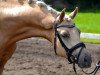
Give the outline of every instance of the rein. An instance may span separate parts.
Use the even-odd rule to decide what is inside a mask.
[[[89,73],[85,72],[82,68],[83,73],[88,74],[86,75],[91,75],[91,74],[96,75],[97,72],[100,68],[100,61],[99,60],[97,64],[96,65],[96,66],[92,72]],[[95,74],[93,74],[93,73],[94,73]]]
[[[56,49],[56,40],[57,36],[58,38],[60,42],[60,43],[65,50],[67,57],[68,55],[68,60],[70,64],[73,64],[73,68],[76,74],[76,71],[75,64],[77,64],[81,53],[83,49],[84,47],[85,49],[85,44],[81,42],[77,44],[71,48],[69,49],[65,44],[61,38],[58,31],[57,30],[58,28],[63,27],[72,28],[76,26],[74,25],[65,25],[57,26],[59,25],[58,22],[55,21],[54,28],[55,31],[53,32],[55,32],[54,37],[54,49],[56,54],[57,54]],[[80,48],[81,48],[77,57],[73,56],[72,54],[76,49]]]
[[[58,28],[63,27],[72,28],[76,26],[74,25],[59,25],[57,21],[55,21],[54,24],[54,49],[56,54],[57,54],[56,49],[56,41],[58,37],[59,40],[61,45],[64,49],[66,53],[66,54],[68,57],[69,64],[73,64],[73,68],[76,75],[77,75],[76,68],[75,64],[78,64],[78,61],[80,56],[83,49],[84,48],[86,48],[85,44],[82,42],[79,43],[75,45],[71,48],[69,49],[65,44],[61,38],[59,32],[57,30]],[[98,70],[100,67],[100,61],[99,61],[96,66],[96,68],[90,73],[86,73],[82,68],[82,71],[86,74],[93,74],[94,72],[94,75],[95,75]],[[77,57],[76,57],[73,55],[72,54],[76,49],[80,48],[81,48]]]

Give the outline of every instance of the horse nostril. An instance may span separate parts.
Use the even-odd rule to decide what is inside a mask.
[[[84,62],[88,62],[88,61],[85,56],[84,61]]]
[[[82,51],[81,55],[80,55],[78,63],[79,67],[83,68],[87,68],[91,67],[91,65],[92,61],[91,56],[88,52],[84,51]]]
[[[91,60],[87,57],[85,55],[84,62],[85,64],[84,65],[88,67],[92,66],[91,65]]]

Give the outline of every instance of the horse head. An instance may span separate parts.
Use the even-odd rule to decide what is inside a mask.
[[[44,18],[41,20],[42,24],[43,26],[44,24],[45,29],[49,30],[53,30],[53,35],[55,30],[51,28],[53,28],[53,27],[52,23],[53,24],[55,25],[57,22],[57,28],[56,32],[57,31],[59,35],[62,40],[63,44],[64,43],[68,50],[67,49],[67,53],[65,50],[62,46],[58,36],[54,36],[57,37],[56,42],[56,47],[57,49],[55,50],[56,54],[67,58],[71,60],[72,59],[73,62],[72,56],[71,58],[70,57],[68,51],[71,50],[71,55],[75,57],[76,59],[77,57],[77,63],[81,68],[85,68],[90,67],[92,62],[91,57],[91,56],[87,50],[86,49],[84,43],[81,43],[80,40],[80,30],[76,27],[75,23],[72,22],[72,19],[74,19],[78,11],[78,10],[77,6],[76,9],[68,15],[65,15],[65,9],[63,9],[59,15],[57,14],[56,16],[58,16],[56,19],[55,16],[53,13],[48,10],[49,6],[47,6],[44,2],[36,1],[36,5],[37,3],[39,7],[43,14],[41,14],[41,15],[45,14],[45,18]],[[34,7],[34,4],[31,3],[34,3],[35,1],[33,2],[31,1],[33,0],[27,0],[30,1],[23,4],[27,4],[28,3],[29,5]],[[52,37],[53,39],[53,36]]]
[[[85,44],[84,47],[80,46],[84,44],[80,43],[80,30],[76,27],[75,23],[72,22],[72,19],[74,19],[78,11],[78,10],[77,6],[76,9],[70,14],[69,15],[65,15],[65,8],[57,18],[56,20],[57,24],[56,22],[57,25],[57,29],[56,27],[57,30],[54,32],[58,31],[57,32],[55,35],[57,34],[58,35],[54,37],[57,37],[56,42],[56,54],[64,57],[68,58],[68,51],[70,55],[70,51],[72,55],[73,56],[75,57],[78,58],[77,63],[79,66],[79,67],[84,68],[90,67],[92,62],[91,57],[91,56],[85,47]],[[63,42],[64,43],[66,47],[64,48],[63,46],[62,48],[63,44],[60,44]],[[64,49],[66,48],[67,50]],[[82,50],[81,52],[79,51]],[[76,47],[77,46],[79,47]],[[72,50],[73,49],[75,50]]]
[[[55,15],[57,13],[53,11],[53,9],[48,6],[43,2],[35,0],[19,0],[20,2],[11,3],[1,2],[0,5],[0,22],[2,38],[1,41],[5,43],[1,45],[0,44],[0,48],[4,50],[5,50],[14,43],[15,43],[20,40],[25,39],[32,37],[41,37],[45,38],[51,42],[52,42],[55,48],[55,50],[56,54],[64,57],[68,58],[70,62],[73,62],[73,58],[74,56],[77,60],[77,64],[82,68],[86,68],[91,66],[91,56],[87,51],[84,44],[80,42],[80,32],[79,30],[72,21],[76,15],[78,11],[78,8],[75,9],[71,14],[67,15],[65,15],[65,9],[63,10],[57,18],[54,18],[59,14]],[[7,41],[2,41],[5,40]],[[10,55],[9,53],[8,56]],[[55,39],[56,37],[56,41]],[[3,52],[2,54],[4,54]],[[3,57],[2,59],[4,59]],[[58,34],[55,34],[56,33]]]

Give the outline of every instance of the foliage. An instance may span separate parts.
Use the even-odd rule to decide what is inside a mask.
[[[67,9],[71,9],[70,10],[76,7],[77,5],[80,9],[81,10],[88,10],[88,9],[92,11],[94,11],[100,8],[100,0],[44,0],[45,2],[51,5],[55,8],[59,9],[63,9],[65,6]]]

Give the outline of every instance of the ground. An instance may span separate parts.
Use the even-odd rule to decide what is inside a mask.
[[[68,64],[68,62],[65,58],[55,55],[52,44],[46,40],[45,39],[35,38],[30,38],[32,39],[23,40],[17,43],[18,46],[15,52],[12,57],[8,62],[5,67],[3,74],[4,75],[75,75],[75,74],[72,68],[72,65]],[[89,52],[91,52],[93,56],[93,58],[94,56],[96,60],[98,57],[100,61],[100,44],[87,44],[86,42],[86,45],[89,50]],[[81,71],[80,69],[76,70],[78,71],[79,75],[84,75]],[[98,71],[97,75],[100,75],[100,69],[99,72]]]

